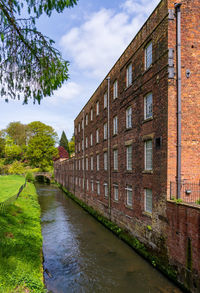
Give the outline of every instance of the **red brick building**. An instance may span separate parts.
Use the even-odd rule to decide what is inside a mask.
[[[200,50],[200,0],[183,0],[176,6],[172,0],[162,0],[94,93],[75,120],[75,157],[61,165],[55,163],[55,178],[69,190],[88,204],[98,210],[120,226],[125,228],[147,246],[158,251],[162,251],[164,237],[169,259],[178,262],[178,256],[170,257],[173,247],[172,231],[173,204],[169,202],[171,189],[171,196],[185,198],[188,190],[182,188],[184,182],[199,182],[200,178]],[[189,238],[200,250],[200,235],[188,235],[186,230],[180,227],[182,244]],[[200,220],[200,211],[196,207],[195,212],[195,219]],[[195,263],[195,269],[200,274],[200,267]],[[152,229],[151,234],[147,229],[150,225]],[[186,245],[183,253],[186,260]],[[200,262],[200,253],[195,256]],[[191,197],[193,191],[189,189],[188,193]],[[187,266],[181,261],[181,266]],[[189,221],[184,217],[180,219]]]

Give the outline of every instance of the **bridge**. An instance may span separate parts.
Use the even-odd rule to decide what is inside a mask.
[[[51,182],[52,178],[52,174],[48,172],[35,172],[37,173],[33,173],[35,178],[39,176],[42,176],[48,178]]]

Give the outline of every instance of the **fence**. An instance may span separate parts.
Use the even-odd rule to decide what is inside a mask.
[[[183,202],[193,204],[200,204],[200,181],[199,183],[195,183],[184,181],[181,184],[181,194],[180,198]],[[170,182],[170,200],[177,199],[177,182]]]
[[[15,195],[10,197],[6,200],[5,201],[0,203],[0,211],[1,213],[5,212],[5,210],[6,206],[14,202],[18,198],[20,194],[26,186],[26,179],[25,182],[19,189],[18,193]]]

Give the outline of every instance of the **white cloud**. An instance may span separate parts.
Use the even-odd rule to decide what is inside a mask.
[[[61,45],[64,53],[73,60],[73,62],[77,69],[83,70],[85,73],[89,73],[92,77],[102,78],[106,75],[113,65],[141,27],[147,17],[159,1],[157,0],[126,0],[121,7],[121,11],[116,12],[116,11],[109,9],[102,9],[90,15],[84,23],[78,27],[74,27],[66,34],[61,38]]]
[[[60,103],[62,102],[71,100],[79,97],[81,92],[81,86],[78,84],[74,82],[68,81],[70,82],[65,83],[62,87],[57,90],[52,97],[53,98],[48,98],[49,102],[54,103],[52,104]]]

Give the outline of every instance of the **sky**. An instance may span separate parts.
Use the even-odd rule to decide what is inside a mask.
[[[40,121],[53,127],[60,137],[63,130],[64,130],[69,140],[72,137],[74,129],[74,120],[93,93],[134,37],[160,0],[79,0],[78,5],[73,8],[67,9],[61,14],[54,12],[50,18],[43,16],[37,21],[37,29],[55,41],[55,47],[60,50],[64,59],[70,61],[69,70],[69,78],[67,82],[50,97],[47,97],[42,100],[40,105],[34,104],[31,99],[27,105],[23,105],[21,100],[11,100],[7,103],[0,97],[0,130],[5,128],[10,122],[19,121],[25,125],[33,121]]]

